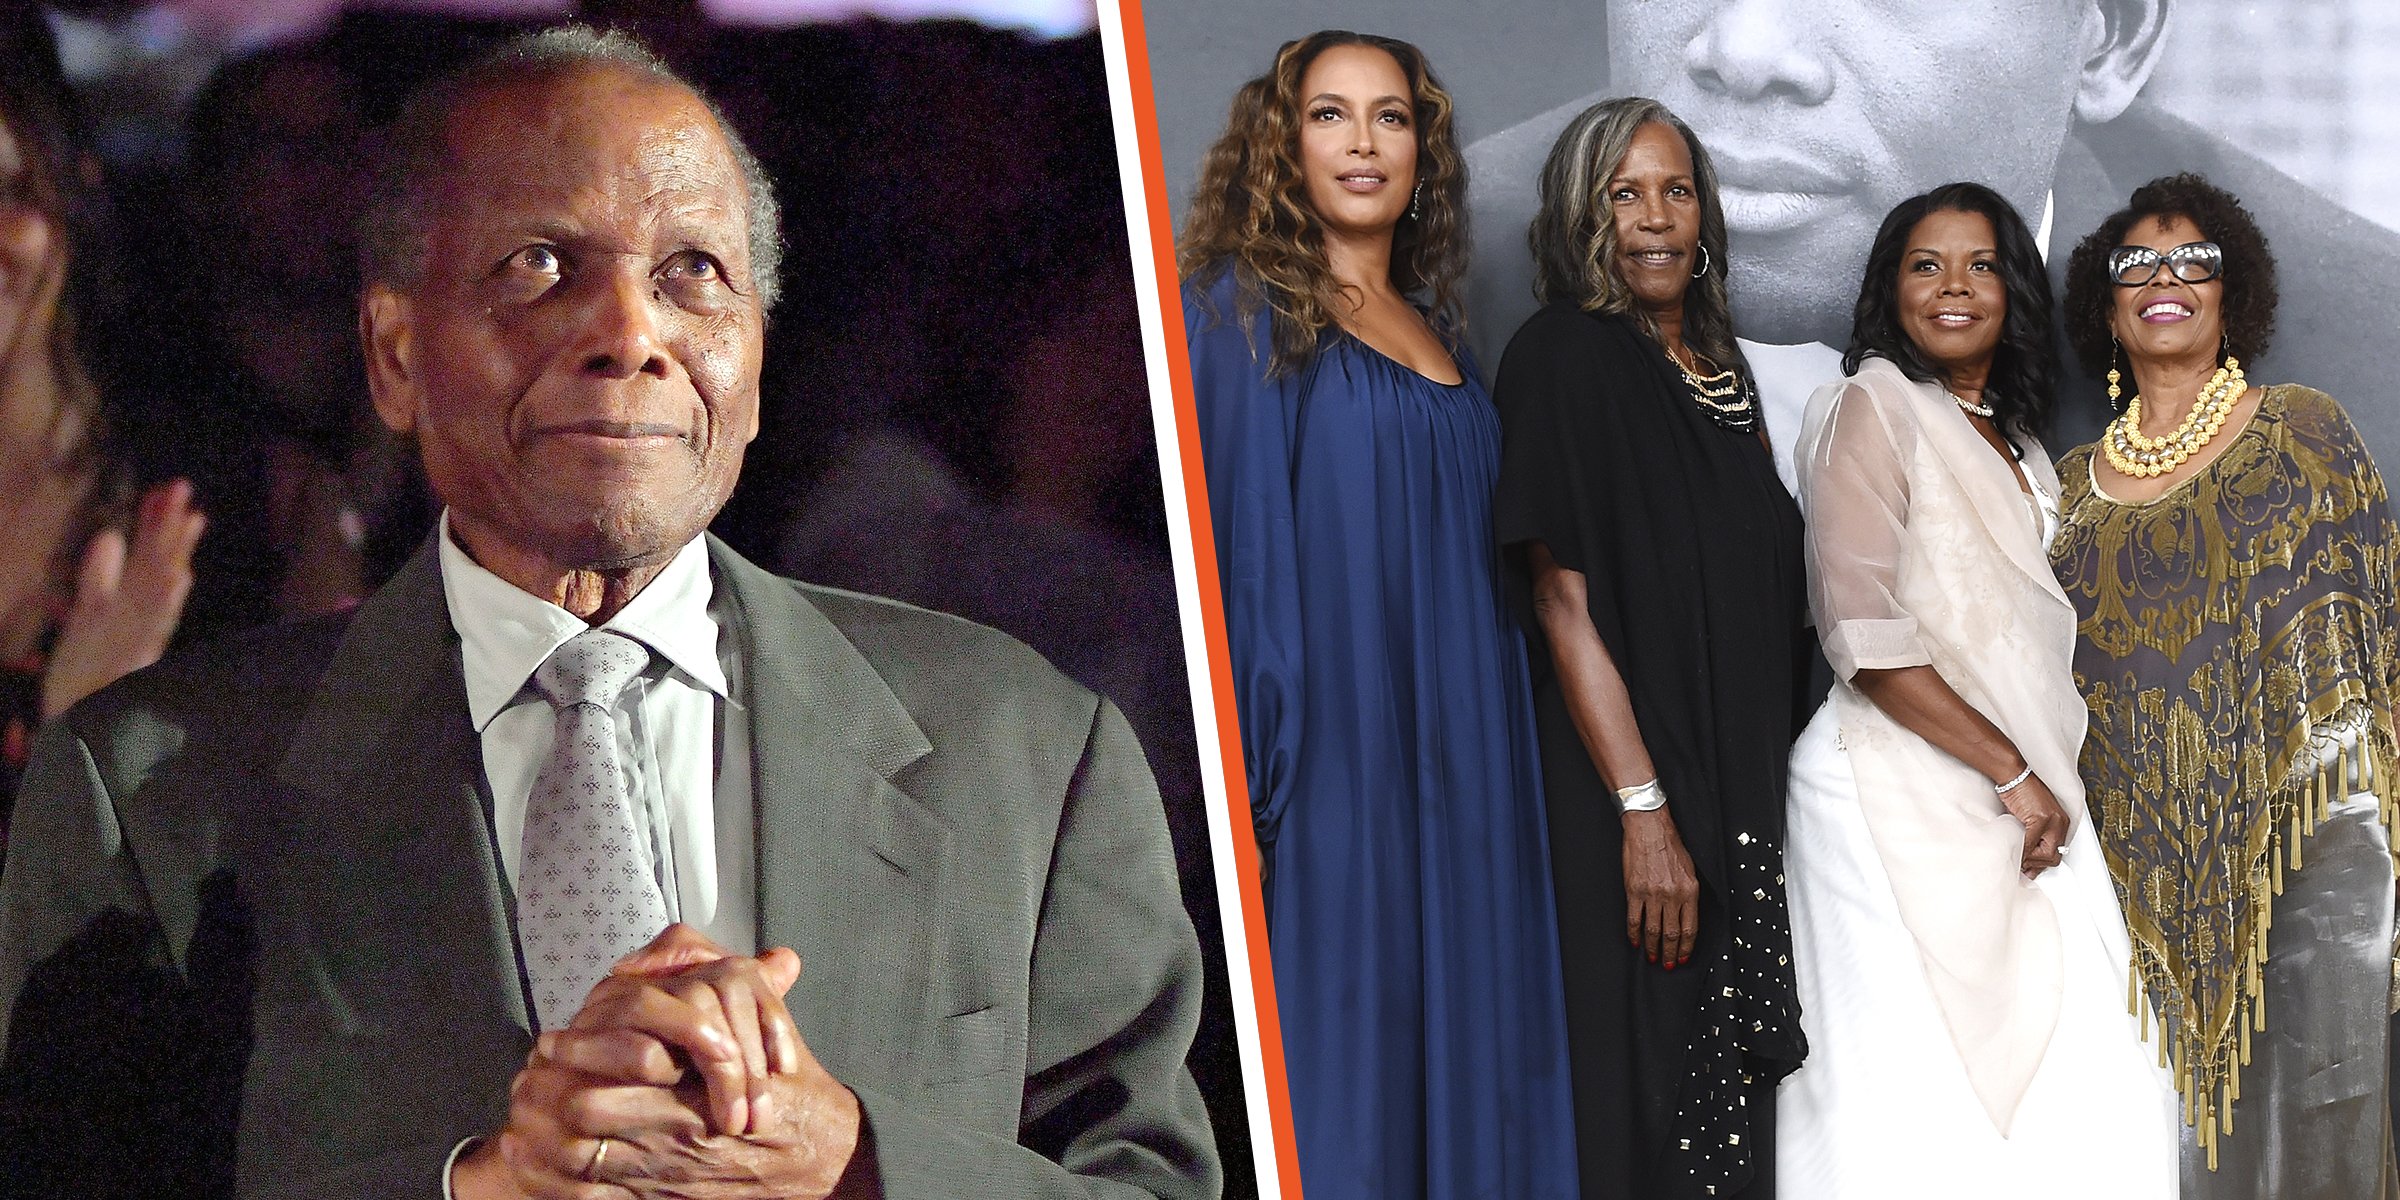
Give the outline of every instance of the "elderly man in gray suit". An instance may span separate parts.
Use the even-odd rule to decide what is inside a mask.
[[[18,804],[0,884],[0,1177],[30,1194],[311,1196],[1207,1196],[1220,1186],[1207,1120],[1183,1062],[1195,1028],[1201,973],[1152,779],[1118,711],[1001,635],[919,609],[771,578],[705,535],[756,432],[764,315],[775,294],[776,209],[758,165],[706,101],[629,40],[565,29],[514,43],[419,97],[400,121],[368,230],[360,326],[377,411],[416,442],[446,513],[437,538],[349,619],[278,628],[166,662],[98,696],[43,733]]]

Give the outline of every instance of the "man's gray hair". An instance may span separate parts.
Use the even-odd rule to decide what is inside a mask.
[[[779,207],[766,172],[713,100],[630,35],[617,30],[600,32],[584,25],[566,25],[512,38],[416,91],[387,133],[387,147],[374,173],[360,227],[362,285],[381,283],[406,290],[421,281],[437,181],[456,164],[449,162],[446,132],[457,112],[479,93],[513,81],[557,76],[587,67],[612,67],[685,89],[699,99],[713,117],[742,175],[748,198],[748,232],[753,286],[763,309],[772,309],[779,292],[782,248]]]

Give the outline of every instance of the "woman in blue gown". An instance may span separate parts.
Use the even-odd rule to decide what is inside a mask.
[[[1526,661],[1499,594],[1490,510],[1500,450],[1497,416],[1458,335],[1464,179],[1447,97],[1409,44],[1330,31],[1283,46],[1272,71],[1241,89],[1226,132],[1207,157],[1180,247],[1186,323],[1255,830],[1265,869],[1269,939],[1301,1174],[1311,1197],[1574,1197],[1576,1182],[1560,979]]]

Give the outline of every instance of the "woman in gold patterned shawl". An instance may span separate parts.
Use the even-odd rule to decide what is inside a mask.
[[[2123,403],[2099,442],[2061,459],[2063,526],[2051,560],[2079,616],[2076,676],[2092,718],[2080,765],[2134,943],[2135,977],[2159,1010],[2158,1051],[2171,1061],[2184,1102],[2183,1196],[2334,1200],[2399,1196],[2387,1113],[2394,936],[2393,804],[2396,532],[2381,478],[2348,418],[2331,398],[2300,385],[2250,386],[2239,365],[2264,351],[2275,317],[2274,266],[2263,237],[2238,201],[2194,175],[2154,180],[2075,249],[2067,270],[2067,329],[2079,356]]]

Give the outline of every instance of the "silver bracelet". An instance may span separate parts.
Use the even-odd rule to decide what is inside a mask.
[[[2025,769],[2006,782],[1994,785],[1994,791],[1997,796],[2005,796],[2020,786],[2034,774],[2034,768],[2029,764]]]
[[[1620,813],[1647,812],[1659,810],[1665,806],[1666,798],[1659,786],[1659,781],[1655,778],[1643,784],[1614,790]]]

